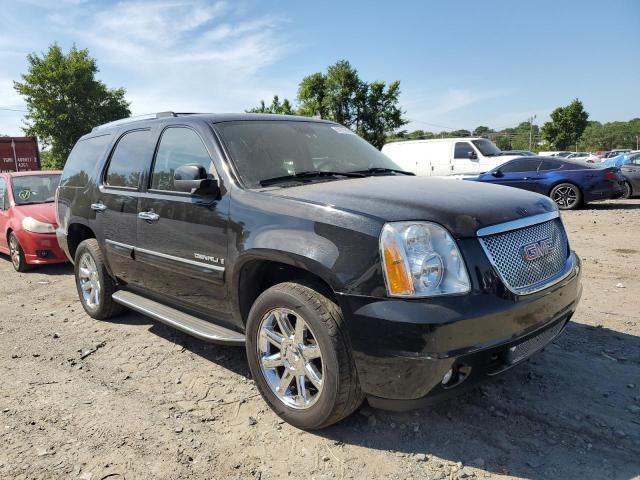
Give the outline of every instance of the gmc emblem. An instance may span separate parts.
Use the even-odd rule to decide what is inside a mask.
[[[522,250],[524,259],[529,262],[534,261],[547,255],[551,253],[553,245],[549,238],[545,238],[539,241],[521,246]]]

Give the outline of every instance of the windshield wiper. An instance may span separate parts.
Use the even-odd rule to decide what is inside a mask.
[[[394,173],[412,176],[416,175],[412,172],[410,172],[401,170],[382,167],[374,167],[362,170],[352,171],[348,173],[367,175],[371,175],[389,173]]]
[[[361,173],[355,172],[344,172],[324,171],[314,170],[312,171],[305,171],[293,174],[266,179],[259,182],[261,186],[267,186],[283,182],[290,181],[318,178],[335,177],[342,176],[351,178],[362,177],[366,176]]]

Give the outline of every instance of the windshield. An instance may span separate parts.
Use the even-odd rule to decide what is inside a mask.
[[[472,142],[484,156],[489,157],[494,156],[498,156],[502,154],[502,151],[492,142],[488,140],[484,139],[478,140],[472,140]]]
[[[298,121],[238,121],[220,123],[215,125],[243,182],[248,188],[257,188],[266,180],[309,172],[345,173],[373,169],[400,169],[393,161],[347,128],[333,124]],[[323,175],[322,180],[332,179]]]
[[[18,205],[53,202],[55,198],[55,193],[60,181],[60,174],[45,174],[41,175],[36,175],[18,176],[12,177],[13,195],[15,203]]]

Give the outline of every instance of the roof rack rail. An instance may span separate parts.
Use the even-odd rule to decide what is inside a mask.
[[[156,113],[140,115],[121,119],[113,121],[94,127],[91,132],[94,132],[109,127],[136,122],[139,121],[156,119],[192,115],[195,113],[186,113],[169,111],[165,111]]]

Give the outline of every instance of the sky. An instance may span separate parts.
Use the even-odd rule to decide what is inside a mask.
[[[549,119],[550,111],[579,97],[593,121],[629,120],[640,115],[640,0],[542,0],[523,2],[510,0],[407,1],[202,0],[1,0],[2,24],[0,31],[0,134],[22,135],[25,101],[13,90],[13,84],[27,69],[26,54],[43,52],[55,41],[66,51],[73,45],[88,49],[99,65],[98,78],[112,88],[124,87],[134,115],[160,111],[239,112],[257,105],[261,99],[270,100],[274,93],[295,101],[298,83],[306,75],[320,71],[340,59],[349,60],[364,80],[402,81],[400,103],[410,124],[405,128],[437,131],[488,126],[497,129],[514,126],[535,114],[538,125]]]

